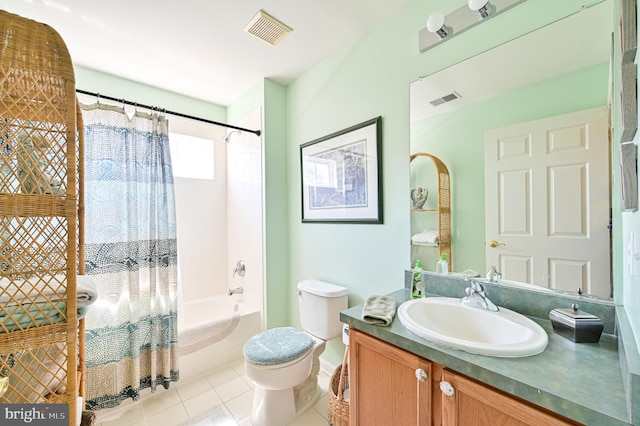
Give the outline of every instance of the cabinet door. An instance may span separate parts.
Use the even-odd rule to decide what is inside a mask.
[[[431,364],[419,357],[351,328],[350,335],[349,382],[350,388],[350,410],[351,424],[367,426],[412,425],[429,425],[431,417]]]
[[[447,370],[443,370],[442,375],[440,400],[442,408],[442,426],[470,425],[479,426],[545,426],[574,425],[578,424],[549,413],[497,390],[478,383],[461,375],[455,374]]]

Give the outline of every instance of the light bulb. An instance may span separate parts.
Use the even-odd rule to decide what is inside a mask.
[[[426,25],[428,30],[433,33],[435,33],[442,29],[444,25],[445,19],[443,12],[433,12],[428,18]]]
[[[477,11],[480,15],[482,19],[486,18],[495,10],[489,2],[489,0],[468,0],[468,7],[472,10]]]
[[[489,1],[490,0],[468,0],[468,7],[472,10],[477,11],[486,6]]]

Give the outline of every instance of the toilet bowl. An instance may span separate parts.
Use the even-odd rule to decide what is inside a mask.
[[[290,354],[282,354],[283,360],[279,363],[274,357],[273,364],[261,364],[251,361],[257,361],[252,357],[251,349],[245,346],[245,374],[254,384],[254,396],[252,414],[252,425],[256,426],[267,425],[287,425],[317,402],[321,396],[321,392],[317,382],[317,373],[319,369],[319,356],[324,350],[325,342],[308,334],[290,327],[285,327],[265,331],[253,337],[263,337],[272,333],[280,333],[284,339],[288,337],[295,339],[303,336],[308,339],[309,346],[292,360]],[[318,366],[314,375],[314,363]],[[257,349],[261,344],[256,344]]]
[[[252,425],[257,426],[286,426],[318,402],[322,392],[317,382],[320,366],[319,357],[324,351],[327,340],[337,337],[341,334],[341,324],[339,320],[339,312],[347,308],[347,299],[348,289],[321,281],[307,280],[298,284],[302,330],[298,330],[292,327],[279,327],[261,332],[249,339],[243,349],[245,360],[245,374],[254,384],[254,395],[252,413]]]

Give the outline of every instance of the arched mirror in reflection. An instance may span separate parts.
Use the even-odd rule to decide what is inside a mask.
[[[451,211],[451,240],[454,272],[473,271],[484,277],[490,267],[495,266],[505,283],[512,281],[525,282],[541,289],[573,292],[577,290],[603,298],[611,298],[610,233],[610,178],[609,105],[619,98],[610,92],[613,0],[608,0],[412,83],[410,89],[410,153],[426,152],[439,158],[449,169],[452,188]],[[431,170],[411,165],[411,189],[418,187],[435,192],[437,186]],[[435,270],[437,250],[412,243],[412,262],[419,258],[426,270]],[[436,225],[412,213],[411,234],[427,232]],[[424,205],[431,209],[435,200],[428,197]]]

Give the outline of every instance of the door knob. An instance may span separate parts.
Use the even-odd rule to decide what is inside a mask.
[[[492,240],[488,243],[491,248],[495,248],[499,246],[506,246],[506,244],[505,243],[501,243],[495,240]]]
[[[417,379],[421,382],[425,382],[428,377],[427,373],[421,368],[419,368],[415,370],[415,375]]]

